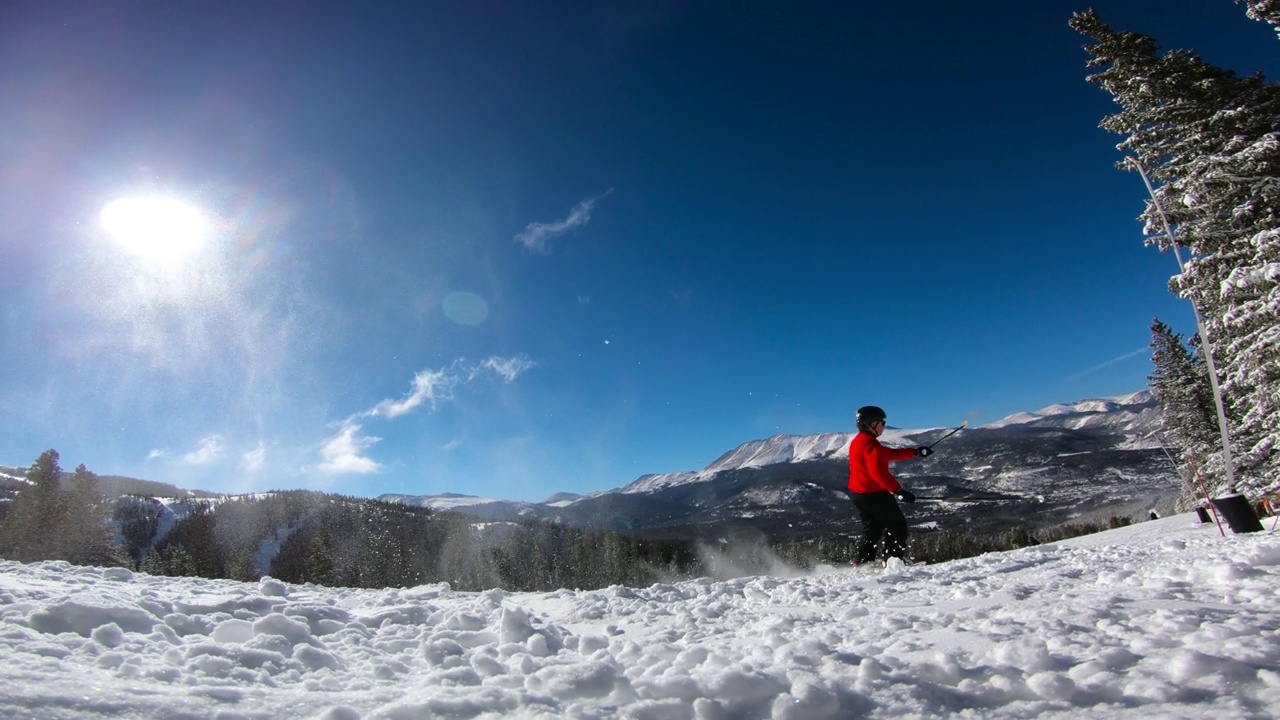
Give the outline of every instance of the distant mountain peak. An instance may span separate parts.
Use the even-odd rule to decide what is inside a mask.
[[[1154,395],[1148,388],[1136,392],[1118,396],[1086,399],[1070,403],[1055,403],[1034,412],[1019,412],[979,427],[991,429],[1017,425],[1052,426],[1075,429],[1098,424],[1113,425],[1122,424],[1133,416],[1145,413],[1158,405]]]
[[[809,435],[778,434],[767,438],[748,441],[725,453],[701,470],[644,475],[618,490],[623,493],[647,493],[675,486],[708,481],[727,471],[843,457],[856,432],[835,432]],[[1130,435],[1145,434],[1155,429],[1156,416],[1149,412],[1157,403],[1149,388],[1132,393],[1113,397],[1085,399],[1070,403],[1056,403],[1035,412],[1020,412],[979,427],[993,429],[1017,425],[1071,429],[1090,427],[1113,427]],[[911,445],[915,438],[939,428],[920,428],[910,429],[890,428],[880,438],[889,446]]]

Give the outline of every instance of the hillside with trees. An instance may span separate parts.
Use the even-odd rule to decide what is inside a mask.
[[[267,575],[289,582],[366,588],[403,587],[443,582],[458,590],[504,589],[518,591],[603,588],[613,585],[640,586],[686,578],[800,571],[821,564],[847,564],[852,556],[857,534],[845,532],[819,538],[775,540],[756,532],[730,532],[715,540],[694,540],[569,527],[545,521],[491,522],[451,512],[311,491],[282,491],[239,496],[160,498],[129,494],[107,499],[97,486],[97,477],[81,464],[73,474],[62,473],[57,452],[49,449],[32,464],[7,516],[0,521],[0,558],[22,561],[62,560],[75,564],[127,567],[153,574],[253,581]],[[999,532],[929,532],[919,536],[915,560],[935,562],[1088,533],[1128,521],[1118,518],[1106,523],[1082,523],[1034,530],[1018,522]]]

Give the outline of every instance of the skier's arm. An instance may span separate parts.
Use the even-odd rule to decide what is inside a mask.
[[[914,458],[918,455],[917,450],[912,448],[886,448],[889,461],[896,461]]]
[[[898,492],[902,487],[889,471],[888,466],[891,461],[904,458],[900,457],[902,450],[885,447],[877,443],[873,448],[873,461],[870,465],[874,474],[874,480],[885,490],[892,493]],[[910,451],[913,455],[915,451]]]

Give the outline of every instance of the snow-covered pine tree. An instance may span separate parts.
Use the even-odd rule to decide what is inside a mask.
[[[1221,386],[1237,412],[1234,440],[1239,452],[1238,467],[1257,490],[1272,486],[1280,482],[1280,401],[1280,215],[1280,133],[1273,133],[1273,137],[1250,148],[1267,157],[1253,174],[1261,186],[1256,194],[1233,209],[1239,216],[1260,215],[1251,224],[1257,230],[1247,237],[1254,253],[1230,272],[1221,284],[1223,339],[1219,344],[1226,359]],[[1243,178],[1249,171],[1242,162],[1227,171]]]
[[[1177,460],[1192,459],[1194,467],[1209,472],[1220,471],[1221,458],[1218,449],[1219,430],[1206,363],[1195,345],[1189,345],[1180,334],[1156,317],[1151,327],[1151,339],[1153,371],[1148,377],[1149,384],[1161,407],[1161,431],[1168,450]],[[1184,486],[1180,504],[1189,505],[1199,493],[1193,484]],[[1181,468],[1185,480],[1190,478],[1187,468]]]
[[[1280,0],[1236,0],[1237,3],[1244,3],[1247,7],[1246,14],[1251,19],[1268,22],[1272,24],[1280,36]]]
[[[1087,65],[1100,70],[1087,78],[1107,91],[1123,109],[1101,121],[1101,127],[1125,136],[1118,149],[1135,157],[1161,185],[1155,192],[1177,233],[1177,241],[1191,249],[1191,260],[1170,285],[1175,293],[1194,302],[1203,316],[1220,377],[1234,445],[1245,452],[1237,461],[1238,489],[1256,488],[1275,469],[1275,400],[1266,394],[1274,387],[1276,356],[1274,285],[1267,259],[1273,248],[1280,161],[1280,87],[1267,83],[1260,73],[1244,77],[1205,63],[1194,52],[1178,50],[1161,54],[1154,39],[1132,32],[1115,32],[1089,11],[1075,14],[1070,26],[1097,42],[1085,48],[1092,56]],[[1154,205],[1149,202],[1143,215],[1148,243],[1171,249]]]
[[[1248,394],[1247,413],[1242,419],[1243,426],[1256,429],[1256,441],[1244,446],[1243,462],[1258,469],[1266,489],[1275,488],[1280,479],[1280,391],[1280,219],[1276,201],[1280,196],[1280,123],[1273,122],[1273,130],[1234,155],[1228,171],[1252,185],[1255,194],[1247,208],[1257,232],[1249,239],[1255,254],[1248,266],[1234,270],[1222,287],[1223,297],[1233,308],[1224,321],[1233,331],[1233,346],[1228,351],[1241,357],[1241,372],[1225,378],[1234,391]],[[1244,0],[1249,18],[1270,23],[1280,37],[1280,0]],[[1273,106],[1272,116],[1280,114]]]

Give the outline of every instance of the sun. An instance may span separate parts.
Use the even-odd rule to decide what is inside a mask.
[[[100,216],[102,226],[123,248],[142,257],[161,260],[177,260],[192,254],[203,245],[208,229],[208,221],[198,209],[177,199],[161,196],[119,198],[104,207]]]

